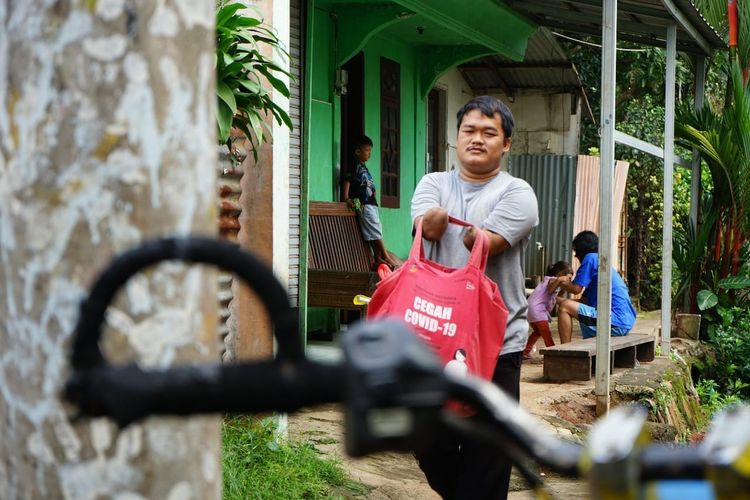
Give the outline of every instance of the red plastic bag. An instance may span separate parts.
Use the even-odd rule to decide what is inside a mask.
[[[446,267],[425,258],[422,243],[421,219],[417,225],[414,242],[406,262],[383,280],[379,282],[368,306],[367,318],[384,317],[394,317],[404,321],[415,331],[418,336],[434,348],[446,366],[446,370],[456,373],[468,372],[486,379],[491,379],[503,344],[508,313],[496,284],[484,274],[489,250],[489,242],[483,231],[478,231],[467,265],[457,269]],[[450,217],[450,223],[471,227],[469,223]]]

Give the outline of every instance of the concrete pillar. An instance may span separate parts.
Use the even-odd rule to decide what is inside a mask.
[[[286,283],[288,274],[289,214],[289,132],[284,125],[279,125],[269,115],[266,120],[272,132],[273,142],[260,145],[257,162],[250,153],[243,163],[242,193],[239,201],[242,211],[239,217],[240,225],[238,240],[241,246],[257,255],[272,266],[278,279]],[[269,358],[274,353],[273,338],[266,312],[252,291],[235,281],[233,288],[235,299],[231,305],[232,312],[238,319],[238,336],[232,343],[236,349],[236,357],[241,360]],[[260,1],[244,1],[253,6],[252,15],[260,15],[266,24],[274,28],[283,46],[289,48],[289,32],[290,16],[288,0]],[[281,66],[288,68],[289,61],[281,58],[265,46],[266,56],[275,58]],[[272,92],[277,103],[288,112],[289,106],[288,100],[276,92]],[[282,74],[277,77],[287,80]]]
[[[60,498],[81,499],[116,498],[220,498],[221,491],[218,417],[184,419],[154,418],[120,432],[105,418],[71,425],[60,399],[61,388],[69,373],[68,351],[79,302],[100,269],[117,253],[158,235],[197,233],[216,235],[215,180],[214,1],[19,0],[0,3],[0,436],[0,495],[4,498]],[[204,268],[174,264],[158,266],[133,280],[110,309],[103,350],[120,361],[137,359],[144,366],[165,366],[196,360],[217,360],[216,331],[216,273]]]

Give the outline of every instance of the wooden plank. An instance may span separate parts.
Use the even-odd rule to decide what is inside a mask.
[[[590,380],[592,368],[592,357],[573,358],[553,356],[545,356],[543,368],[543,376],[546,380],[555,381],[575,380],[586,381]]]
[[[595,350],[592,351],[586,348],[578,348],[558,349],[557,346],[551,347],[543,348],[539,350],[540,354],[545,356],[550,355],[557,357],[577,358],[578,357],[590,357],[595,354]]]
[[[589,381],[592,375],[592,371],[595,366],[596,338],[589,338],[542,349],[539,351],[544,357],[543,373],[545,379],[554,381],[575,380]],[[654,360],[655,338],[652,334],[629,334],[627,337],[611,337],[611,350],[609,359],[610,373],[615,367],[630,368],[635,366],[636,360],[645,362]]]
[[[582,339],[564,344],[560,344],[540,350],[540,353],[553,352],[562,356],[580,356],[588,354],[593,356],[596,351],[596,338],[590,338],[588,339]],[[654,336],[649,334],[636,334],[632,333],[624,337],[611,337],[610,347],[612,351],[623,349],[636,345],[654,342]]]
[[[626,336],[622,337],[611,337],[611,344],[612,349],[618,349],[637,345],[654,341],[655,337],[650,334],[631,333]]]
[[[613,361],[614,367],[627,368],[631,368],[635,366],[636,360],[636,346],[631,346],[626,348],[620,349],[613,352]]]
[[[596,360],[596,356],[586,357],[580,357],[558,356],[554,353],[544,357],[543,372],[543,378],[550,381],[566,381],[570,380],[583,381],[589,381],[594,374]],[[614,353],[610,353],[609,362],[609,369],[611,374],[613,372],[615,365]]]
[[[356,213],[348,207],[345,202],[332,202],[310,201],[309,204],[309,212],[310,216],[326,216],[349,217],[354,218],[356,217]]]
[[[636,346],[636,359],[640,362],[650,362],[654,360],[655,356],[655,342],[653,339],[650,343],[646,343]]]
[[[375,287],[377,274],[339,271],[324,271],[311,269],[308,274],[308,306],[315,307],[331,307],[343,309],[363,309],[353,304],[353,298],[358,294],[371,295]]]

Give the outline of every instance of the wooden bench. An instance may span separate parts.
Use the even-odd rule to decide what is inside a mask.
[[[543,375],[545,379],[553,381],[563,381],[570,380],[589,381],[595,371],[596,347],[596,337],[540,349],[540,353],[544,356]],[[654,360],[656,337],[652,334],[631,332],[628,336],[620,337],[610,337],[610,373],[615,367],[630,368],[635,366],[637,362],[649,362]]]
[[[308,307],[327,307],[343,309],[364,309],[353,304],[353,297],[358,294],[371,295],[378,280],[378,275],[372,271],[373,259],[369,245],[363,239],[356,214],[342,202],[329,202],[311,201],[309,207],[309,218],[308,301]]]

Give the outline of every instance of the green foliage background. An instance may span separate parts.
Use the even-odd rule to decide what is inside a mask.
[[[627,188],[628,232],[628,262],[627,279],[631,294],[639,303],[640,308],[650,310],[659,308],[661,300],[661,278],[663,198],[663,160],[619,144],[615,147],[615,158],[630,162]],[[619,41],[617,57],[616,126],[618,130],[656,145],[663,147],[665,78],[666,57],[664,49],[637,46]],[[583,153],[590,150],[598,151],[600,138],[599,133],[601,61],[600,48],[595,46],[565,42],[566,49],[580,75],[597,123],[590,120],[583,120],[580,149]],[[678,230],[685,222],[689,210],[691,171],[675,165],[673,226]],[[679,56],[677,63],[677,83],[676,96],[679,107],[693,102],[693,61]],[[718,87],[717,78],[710,74],[707,95],[713,97]],[[689,159],[690,152],[678,149],[675,153]],[[598,42],[592,38],[589,42]]]

